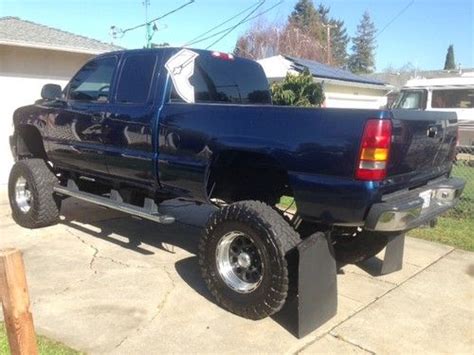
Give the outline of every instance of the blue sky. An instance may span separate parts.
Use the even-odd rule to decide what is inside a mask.
[[[442,69],[448,44],[454,44],[456,62],[465,67],[474,67],[474,0],[327,0],[322,3],[331,6],[331,16],[344,20],[349,33],[353,35],[363,12],[368,9],[378,30],[393,21],[377,38],[376,65],[378,71],[390,65],[398,67],[410,62],[423,69]],[[141,0],[0,0],[0,16],[15,16],[104,41],[110,43],[109,29],[111,25],[127,28],[144,22],[145,9]],[[168,42],[174,45],[180,45],[258,1],[256,0],[196,0],[194,4],[162,20],[154,39],[155,43]],[[150,18],[158,16],[186,2],[188,0],[150,0],[149,12]],[[145,36],[143,28],[128,33],[121,39],[117,39],[113,43],[129,48],[143,47]],[[285,0],[284,3],[264,16],[269,21],[284,21],[292,9],[297,0]],[[247,24],[238,28],[213,47],[215,50],[232,51],[238,35],[245,31]],[[267,0],[262,9],[274,4],[279,0]],[[394,19],[399,12],[410,3],[412,4],[398,18]],[[211,40],[200,45],[203,48],[213,41]]]

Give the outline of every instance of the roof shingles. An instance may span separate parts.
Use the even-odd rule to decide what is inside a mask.
[[[321,78],[333,79],[352,82],[366,84],[379,85],[383,86],[385,83],[378,80],[360,76],[352,73],[346,70],[341,69],[323,64],[312,60],[303,59],[284,55],[285,58],[293,63],[294,70],[300,72],[307,68],[312,75]]]
[[[0,43],[21,46],[35,47],[53,49],[74,52],[79,52],[95,54],[122,49],[121,47],[106,43],[93,39],[29,21],[23,20],[17,17],[0,17]]]

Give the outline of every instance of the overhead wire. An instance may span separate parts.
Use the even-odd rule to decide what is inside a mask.
[[[409,3],[394,16],[381,30],[376,33],[375,38],[376,38],[382,33],[396,20],[410,7],[414,4],[415,0],[411,0],[411,2]]]
[[[201,34],[197,36],[190,40],[182,46],[187,46],[188,44],[199,39],[215,30],[220,27],[240,16],[253,8],[259,4],[259,2],[263,2],[266,0],[260,0],[260,1],[248,7],[236,14],[222,22]]]
[[[127,32],[146,26],[152,23],[162,19],[174,13],[179,11],[185,7],[195,2],[195,0],[189,0],[188,2],[164,14],[156,18],[150,20],[142,24],[125,29],[120,32],[124,34]]]
[[[205,49],[208,49],[213,46],[219,42],[228,35],[239,26],[243,23],[257,11],[265,2],[265,0],[262,1],[262,2],[258,4],[258,6],[254,9],[240,21],[223,34],[223,35],[206,47]]]
[[[239,26],[243,24],[253,20],[267,13],[283,3],[283,0],[282,0],[277,3],[269,8],[257,14],[242,21],[238,24]],[[207,40],[215,37],[231,29],[235,29],[235,25],[230,27],[229,27],[210,35],[206,37],[186,44],[186,46],[190,46]]]

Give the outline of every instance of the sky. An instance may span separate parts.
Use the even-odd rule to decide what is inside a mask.
[[[474,0],[315,0],[315,4],[323,3],[331,8],[330,16],[344,20],[350,36],[354,35],[359,21],[364,11],[369,11],[377,29],[376,70],[380,71],[390,66],[397,68],[409,63],[421,69],[442,69],[449,44],[454,44],[455,62],[463,67],[474,67]],[[145,8],[142,0],[0,0],[0,16],[14,16],[96,39],[128,48],[142,48],[145,43],[145,32],[143,28],[128,32],[121,38],[113,39],[109,34],[112,25],[125,29],[145,22]],[[196,0],[192,4],[158,22],[158,29],[152,41],[156,43],[168,42],[172,45],[180,46],[195,37],[257,2],[257,0]],[[189,0],[149,0],[149,18],[155,18],[187,2]],[[213,46],[212,49],[227,52],[231,52],[239,35],[245,32],[250,23],[246,23],[238,27]],[[265,20],[283,22],[291,12],[297,0],[284,0],[282,4],[263,16]],[[205,48],[220,36],[195,45],[199,48]],[[266,9],[280,0],[267,0],[261,9]],[[227,24],[223,28],[234,25],[246,14]]]

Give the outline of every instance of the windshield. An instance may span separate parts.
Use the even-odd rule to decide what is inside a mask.
[[[399,95],[392,108],[399,109],[413,109],[422,110],[426,108],[426,90],[402,90]]]
[[[472,89],[452,89],[432,90],[432,108],[474,108],[474,88]]]

